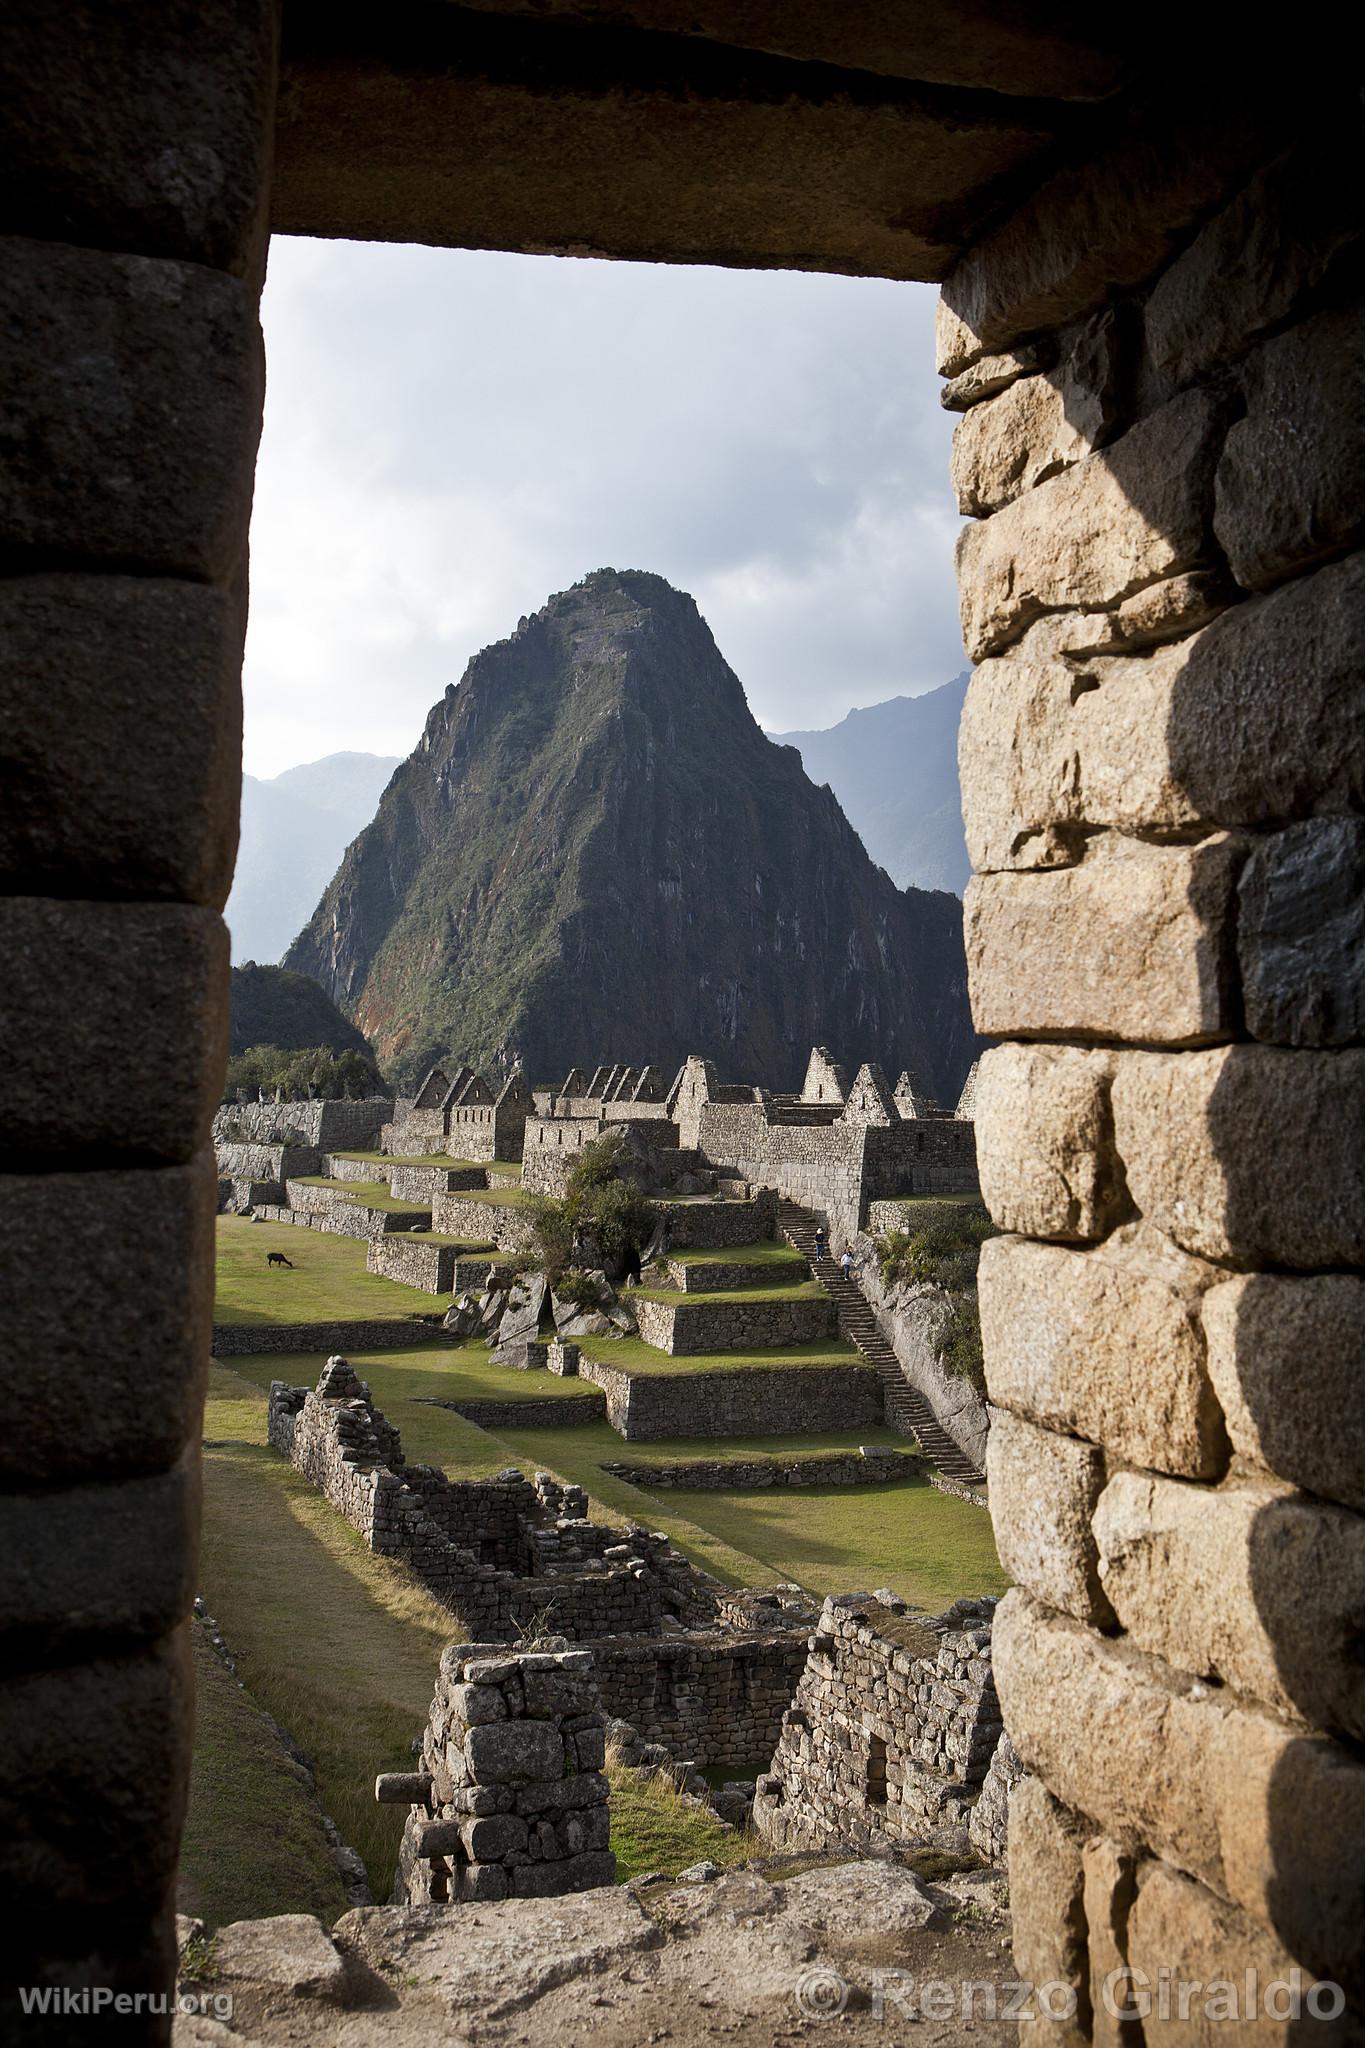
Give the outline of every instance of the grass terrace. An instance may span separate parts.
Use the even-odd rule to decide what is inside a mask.
[[[660,1351],[637,1337],[586,1336],[575,1339],[584,1355],[626,1373],[691,1374],[753,1368],[866,1365],[860,1353],[845,1339],[833,1337],[787,1346],[752,1350],[734,1350],[723,1353],[673,1355]],[[696,1295],[675,1294],[656,1298],[687,1303],[724,1301],[733,1297],[718,1294]],[[732,1298],[751,1302],[756,1297],[747,1292]]]
[[[371,1162],[388,1167],[399,1166],[429,1167],[448,1170],[477,1171],[491,1170],[505,1176],[520,1179],[522,1172],[522,1163],[518,1161],[475,1161],[438,1153],[423,1155],[393,1155],[377,1151],[359,1151],[331,1150],[327,1156],[362,1163]]]
[[[321,1176],[290,1176],[290,1180],[298,1184],[331,1190],[356,1206],[396,1213],[419,1215],[427,1212],[419,1201],[394,1199],[387,1182],[340,1181]]]
[[[628,1291],[633,1295],[666,1305],[685,1305],[691,1307],[703,1302],[709,1305],[748,1305],[824,1298],[827,1294],[823,1284],[816,1280],[782,1282],[779,1278],[769,1285],[749,1285],[738,1289],[695,1292],[674,1289],[634,1288]]]
[[[883,1425],[735,1440],[669,1439],[627,1446],[605,1421],[574,1418],[575,1382],[495,1367],[481,1346],[356,1355],[351,1360],[389,1420],[399,1428],[408,1459],[438,1465],[454,1478],[487,1477],[512,1464],[527,1472],[544,1469],[587,1490],[597,1515],[663,1530],[694,1561],[730,1585],[771,1585],[790,1577],[816,1594],[887,1585],[930,1612],[963,1593],[1002,1591],[1006,1583],[995,1554],[988,1515],[912,1477],[848,1488],[651,1490],[608,1473],[610,1463],[650,1464],[688,1459],[743,1460],[855,1448],[862,1443],[911,1448],[907,1440]],[[265,1395],[272,1378],[313,1385],[325,1360],[320,1356],[262,1354],[212,1369],[205,1437],[265,1442]],[[502,1423],[494,1432],[429,1402],[472,1397],[535,1401],[554,1397],[566,1403],[563,1423],[522,1428]]]
[[[366,1271],[366,1242],[332,1233],[226,1215],[217,1217],[217,1279],[214,1320],[223,1325],[258,1325],[401,1319],[435,1314],[438,1298]],[[266,1257],[277,1250],[292,1261],[293,1270],[267,1267]]]
[[[775,1279],[783,1268],[806,1269],[807,1262],[802,1255],[784,1241],[765,1240],[750,1244],[731,1247],[695,1249],[691,1248],[672,1249],[665,1255],[669,1261],[684,1266],[730,1265],[735,1264],[773,1267]]]

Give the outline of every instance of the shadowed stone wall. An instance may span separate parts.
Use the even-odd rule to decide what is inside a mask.
[[[1365,1993],[1361,1891],[1365,1809],[1358,1593],[1365,1580],[1361,1333],[1365,1205],[1359,1134],[1364,1125],[1365,715],[1360,691],[1362,354],[1356,113],[1326,91],[1306,120],[1287,99],[1261,128],[1253,104],[1213,94],[1158,160],[1149,128],[1123,124],[1083,174],[1060,174],[964,259],[946,283],[938,335],[946,404],[959,410],[952,471],[968,526],[958,548],[963,633],[975,663],[959,741],[965,822],[974,868],[965,917],[974,1023],[1001,1043],[982,1058],[976,1109],[982,1190],[1005,1235],[982,1248],[980,1298],[989,1393],[999,1412],[987,1462],[997,1547],[1016,1584],[995,1623],[995,1667],[1008,1730],[1031,1772],[1011,1822],[1011,1882],[1019,1974],[1072,1982],[1081,2016],[1053,2037],[1109,2039],[1101,1986],[1112,1968],[1285,1975],[1292,1962]]]
[[[0,1028],[7,1050],[0,1184],[0,1271],[9,1429],[0,1510],[9,1586],[0,1623],[0,1880],[7,1898],[0,2025],[58,2038],[93,2022],[20,2019],[12,1983],[104,1984],[115,1993],[159,1990],[173,1967],[173,1870],[186,1793],[192,1714],[188,1618],[198,1565],[200,1411],[209,1344],[216,1179],[209,1134],[223,1085],[228,1037],[228,939],[221,917],[236,855],[248,521],[264,381],[258,304],[274,94],[274,8],[253,0],[209,0],[193,9],[59,7],[17,0],[0,21],[0,177],[5,288],[0,338],[0,945]],[[54,1243],[80,1245],[79,1273],[57,1280]],[[141,2017],[139,2039],[170,2029]],[[107,2016],[111,2043],[129,2025]]]

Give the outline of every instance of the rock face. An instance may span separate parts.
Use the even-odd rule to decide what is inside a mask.
[[[611,1044],[618,1059],[678,1064],[696,1052],[775,1087],[798,1087],[811,1042],[847,1043],[893,1072],[918,1065],[943,1099],[954,1100],[975,1048],[967,1006],[959,904],[948,894],[901,891],[870,860],[830,791],[812,787],[795,751],[766,740],[692,600],[649,573],[601,570],[552,600],[508,639],[483,651],[431,712],[419,747],[393,778],[373,823],[356,841],[286,964],[319,980],[401,1077],[424,1069],[438,1049],[492,1067],[516,1057],[533,1077],[558,1076],[593,1046]]]
[[[853,1241],[859,1260],[857,1280],[895,1352],[906,1380],[927,1400],[939,1422],[979,1470],[984,1468],[990,1420],[985,1401],[969,1381],[950,1372],[943,1360],[950,1316],[950,1298],[942,1287],[905,1281],[883,1282],[874,1240],[862,1235]]]

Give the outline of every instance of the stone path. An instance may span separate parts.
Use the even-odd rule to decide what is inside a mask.
[[[942,1474],[977,1487],[984,1483],[983,1475],[939,1422],[926,1398],[906,1380],[897,1356],[857,1283],[845,1279],[837,1261],[829,1255],[817,1260],[815,1245],[815,1220],[810,1211],[783,1196],[778,1203],[778,1226],[786,1240],[808,1260],[812,1271],[833,1298],[840,1330],[877,1371],[882,1383],[887,1421],[895,1428],[917,1440],[926,1457]]]

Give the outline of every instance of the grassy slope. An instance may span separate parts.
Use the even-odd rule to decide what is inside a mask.
[[[754,1305],[822,1299],[826,1291],[819,1281],[785,1282],[780,1276],[772,1281],[730,1290],[692,1291],[650,1287],[630,1290],[631,1294],[641,1294],[643,1298],[669,1306]]]
[[[258,1325],[357,1320],[388,1320],[437,1313],[438,1297],[367,1272],[364,1241],[290,1225],[255,1222],[240,1216],[217,1217],[217,1289],[214,1320],[226,1324]],[[294,1270],[267,1268],[266,1254],[281,1250],[293,1263]]]
[[[754,1852],[751,1833],[722,1826],[714,1816],[687,1805],[671,1784],[660,1780],[641,1781],[634,1772],[619,1769],[609,1754],[608,1765],[612,1799],[612,1848],[616,1851],[618,1883],[652,1872],[674,1877],[691,1864],[708,1859],[723,1866],[743,1861]]]
[[[320,1803],[364,1858],[377,1898],[388,1894],[403,1814],[374,1803],[371,1783],[377,1770],[410,1768],[409,1743],[425,1722],[439,1648],[460,1634],[459,1625],[396,1563],[375,1557],[314,1488],[274,1452],[254,1445],[238,1444],[205,1453],[205,1500],[201,1584],[207,1604],[219,1621],[249,1690],[314,1760]],[[211,1411],[206,1427],[210,1437],[223,1433]]]
[[[839,1338],[829,1338],[796,1345],[730,1351],[725,1353],[672,1355],[659,1351],[638,1338],[588,1337],[576,1339],[583,1354],[628,1374],[653,1373],[673,1375],[780,1366],[857,1366],[864,1363],[855,1347]],[[679,1297],[688,1301],[719,1298],[699,1295]]]
[[[718,1248],[683,1248],[670,1251],[667,1255],[670,1261],[686,1266],[691,1265],[732,1264],[759,1265],[806,1270],[807,1261],[784,1242],[761,1241],[752,1244]]]
[[[202,1917],[210,1930],[233,1920],[293,1912],[313,1913],[330,1925],[346,1908],[346,1898],[321,1826],[321,1810],[299,1766],[291,1759],[249,1694],[238,1685],[213,1650],[201,1625],[194,1623],[196,1727],[188,1809],[177,1888],[178,1910]]]

